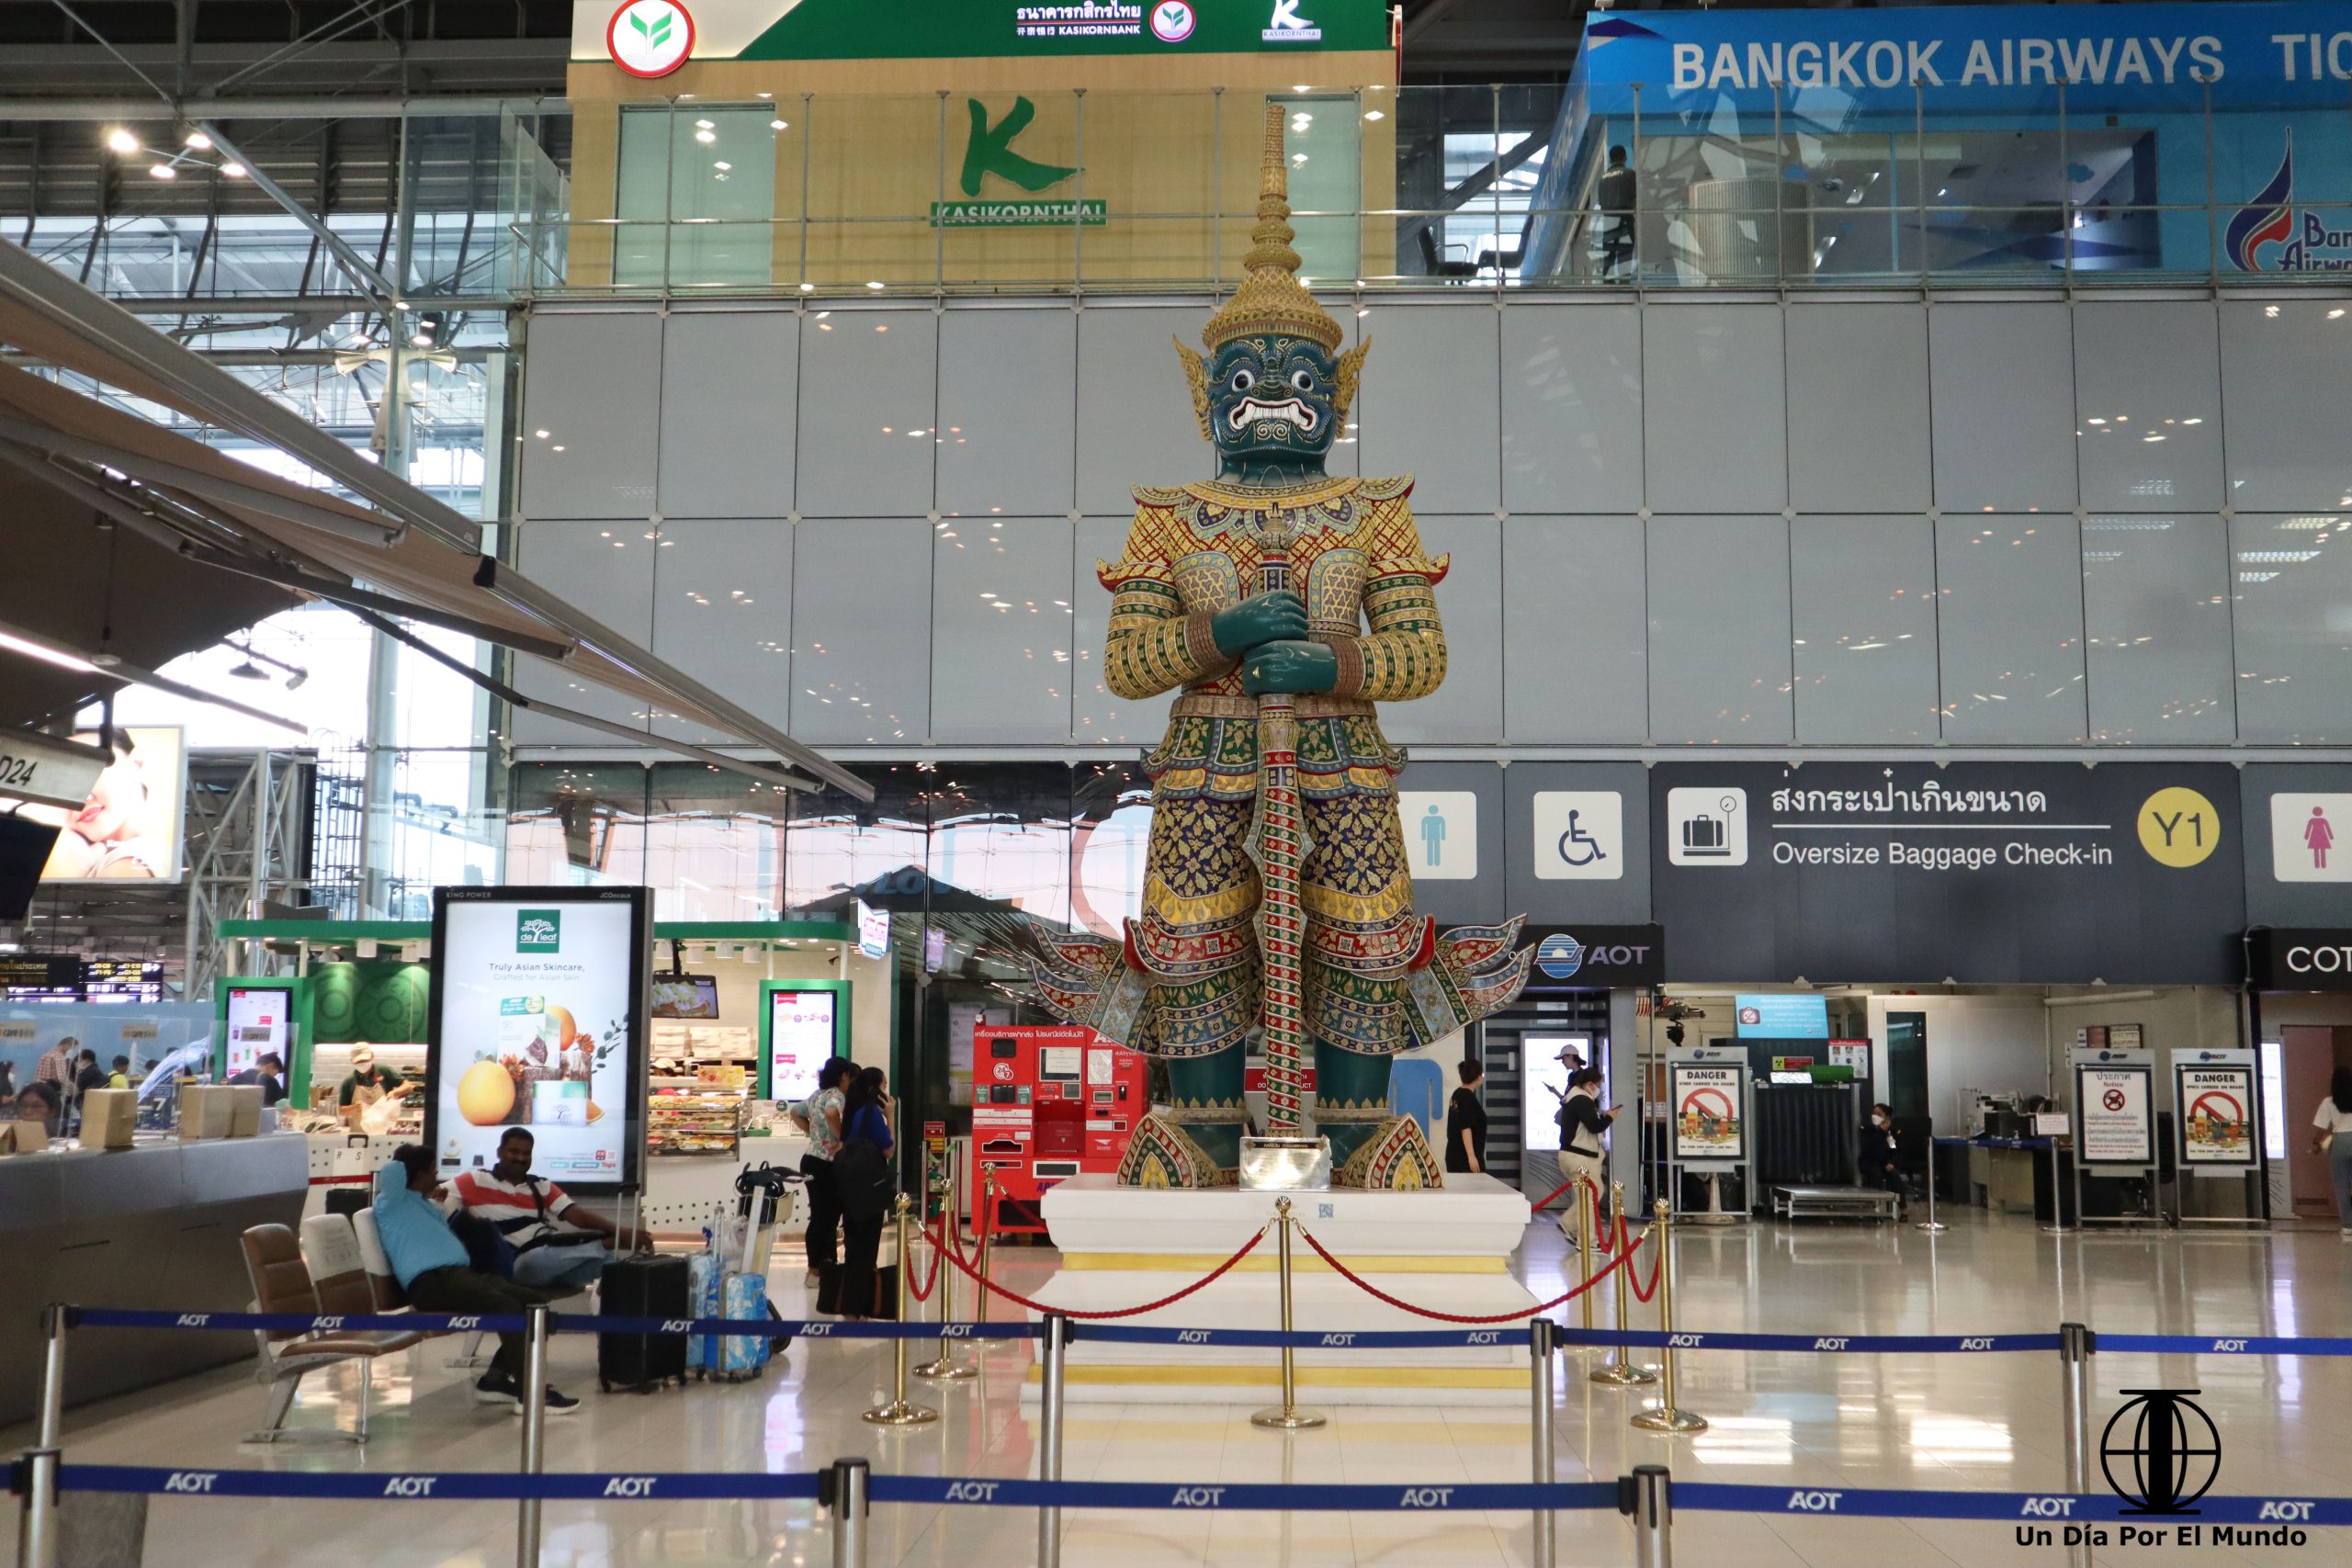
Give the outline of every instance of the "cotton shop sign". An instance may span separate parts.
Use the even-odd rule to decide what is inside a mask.
[[[2256,989],[2263,991],[2352,991],[2352,929],[2304,929],[2256,927],[2246,932],[2248,975]]]

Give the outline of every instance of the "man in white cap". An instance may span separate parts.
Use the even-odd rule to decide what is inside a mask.
[[[378,1067],[372,1047],[363,1044],[353,1047],[350,1058],[352,1069],[342,1080],[338,1092],[338,1107],[365,1106],[372,1104],[402,1087],[403,1080],[399,1073],[389,1067]]]

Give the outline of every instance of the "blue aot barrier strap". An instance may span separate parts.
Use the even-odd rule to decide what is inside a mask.
[[[2194,1504],[2194,1512],[2175,1516],[2133,1512],[2135,1505],[2117,1495],[1808,1487],[1677,1482],[1671,1486],[1671,1504],[1677,1511],[1717,1511],[1886,1517],[2013,1521],[2053,1526],[2070,1522],[2122,1523],[2149,1528],[2186,1525],[2352,1526],[2352,1497],[2206,1496]]]
[[[663,1318],[558,1314],[551,1315],[551,1328],[560,1333],[874,1339],[989,1338],[1018,1339],[1040,1337],[1043,1326],[1024,1322],[932,1324],[816,1320]],[[322,1315],[226,1312],[191,1313],[78,1308],[74,1321],[81,1326],[164,1330],[380,1333],[524,1332],[529,1320],[518,1315],[418,1314]]]
[[[2267,1356],[2323,1357],[2352,1357],[2352,1337],[2220,1337],[2112,1334],[2101,1330],[2095,1337],[2098,1352],[2149,1352],[2169,1354],[2225,1354]]]
[[[1364,1484],[1115,1482],[1040,1482],[1033,1480],[876,1474],[869,1483],[869,1496],[876,1502],[1131,1509],[1298,1511],[1556,1511],[1617,1509],[1619,1490],[1616,1482],[1530,1483]]]
[[[1329,1332],[1227,1328],[1179,1328],[1088,1322],[1073,1325],[1073,1339],[1088,1342],[1159,1344],[1209,1348],[1440,1348],[1524,1347],[1529,1338],[1525,1326],[1475,1329]]]
[[[814,1499],[818,1496],[818,1472],[566,1472],[531,1475],[458,1472],[329,1473],[282,1471],[66,1464],[59,1467],[59,1489],[69,1492],[134,1493],[162,1495],[264,1497],[356,1500],[512,1500],[533,1498],[565,1500]]]
[[[815,1500],[819,1495],[820,1472],[563,1472],[533,1476],[488,1472],[332,1472],[66,1464],[57,1472],[61,1491],[163,1495],[363,1500]],[[1174,1510],[1401,1512],[1617,1510],[1619,1483],[1394,1484],[1075,1482],[878,1474],[870,1480],[871,1501],[926,1505]],[[2235,1496],[2201,1498],[2189,1515],[2136,1514],[2117,1495],[1815,1487],[1684,1482],[1672,1485],[1671,1501],[1678,1510],[1922,1519],[2123,1524],[2151,1529],[2188,1524],[2263,1527],[2352,1527],[2352,1497]]]
[[[1786,1351],[1815,1353],[1977,1353],[2056,1351],[2061,1337],[2053,1333],[2002,1334],[1973,1336],[1864,1336],[1768,1334],[1690,1331],[1582,1329],[1560,1325],[1555,1335],[1559,1343],[1569,1346],[1594,1345],[1662,1348]],[[2105,1348],[2109,1337],[2101,1334],[2098,1344]]]
[[[1556,1343],[1566,1346],[1865,1354],[2049,1352],[2060,1348],[2057,1333],[1921,1336],[1769,1334],[1738,1332],[1585,1329],[1555,1324]],[[1019,1339],[1042,1337],[1043,1325],[1032,1322],[922,1324],[868,1321],[624,1317],[557,1313],[550,1325],[560,1333],[864,1339]],[[77,1326],[153,1330],[385,1333],[523,1332],[528,1325],[525,1316],[415,1314],[320,1315],[233,1312],[175,1312],[81,1307],[72,1309]],[[1467,1329],[1335,1332],[1226,1328],[1182,1328],[1090,1322],[1072,1325],[1072,1337],[1106,1342],[1248,1348],[1447,1348],[1510,1346],[1525,1342],[1524,1325]],[[2352,1358],[2352,1337],[2321,1337],[2138,1335],[2100,1332],[2097,1343],[2101,1351]]]

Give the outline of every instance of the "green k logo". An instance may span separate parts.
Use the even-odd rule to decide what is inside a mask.
[[[650,24],[639,14],[631,11],[628,18],[630,25],[644,39],[649,48],[658,48],[669,39],[675,13],[665,13]]]
[[[978,197],[984,174],[992,174],[1032,194],[1070,177],[1079,171],[1074,167],[1044,164],[1011,150],[1010,142],[1030,125],[1035,115],[1035,106],[1024,96],[1018,96],[1010,111],[993,127],[989,126],[986,109],[978,99],[967,99],[971,130],[960,176],[960,186],[967,197]]]

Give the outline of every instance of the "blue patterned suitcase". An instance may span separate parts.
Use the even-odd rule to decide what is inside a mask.
[[[712,1370],[714,1375],[738,1382],[757,1376],[770,1359],[771,1345],[768,1336],[738,1336],[715,1337],[717,1360]],[[764,1274],[738,1272],[725,1275],[719,1286],[720,1316],[732,1320],[762,1320],[770,1316]]]
[[[720,1317],[720,1276],[715,1257],[708,1251],[690,1255],[686,1259],[688,1273],[688,1296],[690,1315],[697,1319]],[[697,1335],[689,1339],[686,1362],[691,1371],[706,1373],[718,1370],[718,1354],[716,1336]]]

